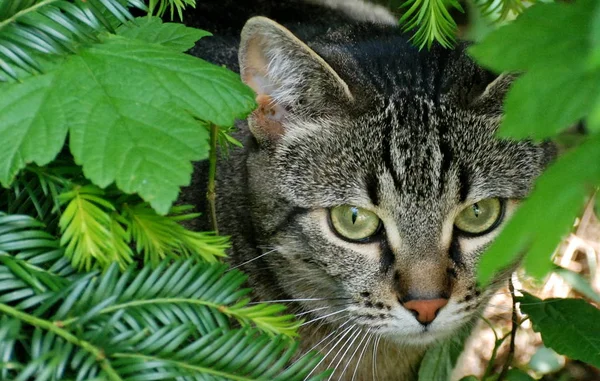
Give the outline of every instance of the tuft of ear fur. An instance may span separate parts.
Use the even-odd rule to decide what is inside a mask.
[[[471,107],[474,108],[480,109],[492,114],[502,114],[502,106],[504,99],[512,84],[516,80],[517,75],[513,73],[503,73],[496,78],[486,86],[485,90],[471,102]]]
[[[259,142],[269,141],[274,142],[286,133],[285,121],[291,118],[303,118],[320,115],[335,106],[352,102],[353,97],[347,85],[325,60],[283,26],[265,17],[252,17],[245,25],[242,31],[239,53],[240,72],[242,80],[256,92],[258,107],[249,120],[250,129]]]

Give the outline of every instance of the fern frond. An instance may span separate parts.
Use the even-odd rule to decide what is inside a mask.
[[[32,295],[18,300],[0,300],[0,314],[11,318],[0,329],[0,359],[12,365],[4,371],[9,379],[26,379],[32,375],[46,374],[45,379],[123,379],[146,380],[151,378],[192,380],[205,379],[230,380],[301,380],[308,376],[319,359],[313,354],[308,354],[290,366],[290,360],[297,352],[297,346],[283,335],[272,337],[272,333],[289,332],[292,316],[277,320],[268,320],[279,315],[280,308],[246,307],[243,301],[235,303],[249,291],[240,287],[246,276],[235,270],[228,271],[225,265],[188,262],[162,263],[155,271],[145,267],[140,273],[131,268],[122,274],[115,263],[104,274],[90,273],[74,279],[60,290],[35,296],[34,286],[28,285]],[[2,274],[13,271],[0,261],[0,294],[7,295]],[[240,329],[230,329],[227,316],[233,317],[244,326]],[[259,328],[258,318],[268,323]],[[21,280],[23,274],[18,273],[14,279]],[[23,354],[16,359],[15,353]]]
[[[128,232],[136,243],[136,250],[139,254],[143,253],[145,262],[157,266],[163,259],[168,258],[192,257],[197,256],[208,262],[216,262],[218,257],[225,257],[225,250],[229,247],[227,237],[217,236],[208,232],[196,232],[188,230],[178,223],[195,218],[200,214],[184,213],[190,210],[192,206],[177,206],[171,209],[171,213],[166,216],[158,215],[146,202],[132,206],[124,205],[123,209],[125,218],[128,222]]]
[[[63,193],[59,196],[60,203],[67,205],[60,219],[59,225],[62,233],[60,244],[65,247],[65,254],[71,261],[75,268],[84,269],[88,271],[97,263],[100,267],[107,267],[114,262],[118,263],[124,269],[132,260],[130,250],[120,250],[116,249],[128,244],[128,235],[123,228],[119,228],[114,224],[119,224],[119,220],[113,220],[116,210],[113,204],[105,198],[105,192],[96,186],[90,185],[76,186],[71,190]]]
[[[59,175],[60,171],[66,169],[72,171],[74,168],[54,168],[54,166],[42,167],[34,165],[28,165],[20,174],[8,189],[0,188],[0,210],[4,211],[8,214],[32,215],[47,226],[49,231],[53,231],[57,228],[60,212],[58,196],[61,192],[69,186],[69,181]]]
[[[183,21],[183,13],[182,13],[186,6],[190,6],[195,9],[196,0],[149,0],[149,14],[154,15],[162,17],[168,9],[170,13],[170,19],[173,20],[175,11],[176,11],[180,20]]]
[[[404,24],[403,28],[406,31],[416,30],[411,40],[422,49],[425,45],[430,48],[434,41],[438,41],[443,46],[450,49],[454,44],[457,27],[456,23],[453,19],[448,10],[449,6],[455,8],[462,12],[464,11],[457,0],[408,0],[401,6],[407,9],[400,20],[400,24]]]
[[[176,322],[180,324],[195,324],[212,314],[214,323],[209,329],[228,327],[227,321],[219,320],[220,313],[236,320],[243,326],[255,326],[268,333],[296,336],[299,323],[295,321],[293,315],[281,315],[285,307],[281,305],[267,305],[263,304],[248,306],[250,299],[242,299],[250,290],[240,288],[246,279],[245,275],[236,270],[227,271],[227,266],[223,264],[204,264],[188,260],[171,263],[164,261],[153,271],[146,267],[134,277],[134,270],[131,268],[123,274],[119,274],[117,266],[113,265],[101,276],[82,279],[72,284],[68,292],[53,302],[57,303],[68,299],[74,302],[68,304],[68,309],[60,309],[54,317],[63,326],[82,324],[81,319],[86,320],[92,309],[96,309],[93,318],[106,318],[118,312],[133,318],[144,318],[150,325],[154,325],[153,321],[169,324]]]
[[[523,4],[523,0],[479,0],[474,3],[480,8],[481,15],[495,22],[501,22],[512,18],[522,13],[525,9],[525,5]]]
[[[116,19],[119,23],[123,23],[134,18],[120,0],[14,0],[7,2],[2,2],[0,6],[0,72],[17,81],[20,75],[19,71],[33,74],[42,72],[43,68],[39,63],[38,55],[60,55],[75,52],[81,44],[86,44],[97,40],[97,34],[106,31],[114,31],[115,23],[110,22],[111,18]],[[141,8],[144,4],[137,1],[132,4]],[[8,77],[0,76],[0,80],[7,81]]]

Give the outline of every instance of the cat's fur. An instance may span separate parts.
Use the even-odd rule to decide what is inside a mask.
[[[202,39],[190,53],[237,71],[241,67],[242,79],[257,91],[259,107],[246,123],[238,123],[244,150],[234,150],[229,159],[220,161],[216,198],[220,232],[232,236],[231,262],[245,270],[258,300],[290,300],[291,310],[310,320],[326,317],[303,326],[303,349],[316,347],[328,354],[321,367],[339,365],[332,379],[372,380],[375,371],[379,380],[412,380],[425,348],[473,321],[496,286],[481,291],[475,285],[475,267],[479,256],[501,229],[477,238],[462,237],[453,227],[453,220],[464,206],[494,196],[506,200],[505,219],[509,217],[553,155],[552,146],[499,140],[493,137],[501,116],[501,103],[511,77],[497,77],[478,67],[466,56],[464,43],[449,51],[434,44],[431,51],[418,51],[394,24],[392,15],[359,1],[314,0],[310,1],[254,0],[243,2],[202,0],[187,16],[186,24],[212,31],[216,37]],[[351,243],[335,235],[328,221],[328,209],[345,204],[370,209],[382,219],[385,231],[369,243]],[[426,299],[450,298],[430,325],[422,325],[401,303],[408,298]],[[204,166],[199,163],[192,186],[185,191],[181,201],[205,207]],[[264,18],[253,18],[243,30],[238,64],[239,33],[246,21],[253,15],[265,15],[286,26],[290,31]],[[506,274],[497,277],[496,285],[506,279]],[[200,220],[196,228],[208,228]]]

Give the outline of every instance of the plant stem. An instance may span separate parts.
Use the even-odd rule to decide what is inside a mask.
[[[0,303],[0,312],[10,315],[35,327],[41,328],[54,333],[70,343],[80,347],[86,351],[92,354],[109,377],[110,380],[117,381],[123,381],[122,379],[107,360],[105,355],[102,349],[96,347],[87,341],[81,340],[66,330],[61,328],[52,322],[47,320],[42,319],[18,310],[5,304]]]
[[[519,326],[520,325],[518,319],[516,307],[516,301],[514,293],[515,289],[511,277],[509,280],[509,289],[512,299],[512,325],[510,335],[509,351],[508,356],[504,365],[501,372],[496,381],[502,381],[506,376],[510,366],[514,357],[516,332]]]
[[[210,144],[209,167],[209,175],[207,191],[207,198],[209,205],[209,209],[212,229],[218,236],[218,229],[216,211],[216,187],[215,183],[217,159],[217,148],[218,126],[211,124],[210,127]]]
[[[243,325],[247,324],[247,320],[251,322],[262,329],[292,337],[296,336],[296,332],[298,323],[294,321],[287,321],[283,318],[290,315],[277,316],[274,320],[271,313],[267,313],[260,315],[256,309],[252,307],[246,307],[240,306],[236,308],[231,308],[225,305],[197,299],[177,298],[155,298],[144,300],[134,300],[127,302],[113,305],[100,310],[98,314],[106,314],[132,307],[138,307],[146,305],[175,304],[180,304],[184,303],[192,305],[201,305],[215,309],[228,316],[237,319]],[[62,326],[67,326],[76,322],[80,317],[74,317],[60,322]]]

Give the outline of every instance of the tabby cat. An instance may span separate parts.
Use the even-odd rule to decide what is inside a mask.
[[[493,292],[507,279],[510,270],[498,276],[493,285],[483,290],[475,283],[475,269],[480,254],[492,242],[555,152],[550,145],[500,140],[493,136],[501,117],[502,100],[511,81],[511,76],[498,77],[472,63],[462,44],[451,50],[435,45],[428,51],[415,49],[397,26],[395,18],[383,8],[355,0],[294,0],[201,1],[187,15],[186,24],[214,32],[215,37],[202,39],[190,53],[240,72],[242,80],[255,91],[258,109],[237,127],[244,146],[219,163],[217,190],[218,228],[232,238],[231,262],[246,272],[257,299],[285,301],[306,322],[302,329],[304,350],[315,348],[327,355],[319,368],[335,367],[334,380],[413,380],[425,349],[474,321]],[[195,203],[205,210],[205,164],[199,163],[191,186],[183,193],[182,202]],[[198,221],[196,228],[209,228],[205,221]]]

